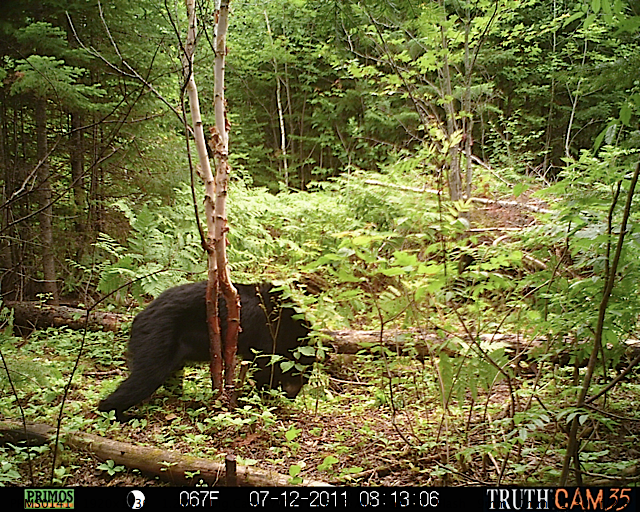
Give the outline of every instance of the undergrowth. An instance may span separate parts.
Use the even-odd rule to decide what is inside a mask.
[[[183,390],[162,389],[138,409],[141,419],[115,429],[108,415],[95,413],[95,404],[117,385],[116,376],[124,363],[125,334],[87,333],[84,353],[67,401],[65,428],[78,427],[112,437],[137,440],[216,459],[231,445],[246,464],[263,464],[290,475],[292,484],[304,479],[323,479],[342,484],[415,485],[557,485],[572,436],[579,440],[573,477],[578,483],[637,482],[638,405],[640,390],[633,370],[602,398],[585,403],[577,398],[586,384],[591,397],[606,387],[633,357],[627,340],[636,337],[639,276],[637,214],[633,209],[625,238],[620,236],[624,192],[632,187],[625,155],[604,151],[598,159],[588,154],[567,167],[563,183],[546,194],[561,194],[564,202],[537,224],[515,208],[499,219],[520,227],[516,230],[472,231],[477,210],[471,203],[442,204],[435,196],[393,188],[423,182],[425,177],[393,169],[369,186],[370,175],[355,173],[317,187],[316,192],[271,194],[235,183],[231,191],[230,265],[238,283],[269,279],[285,285],[317,329],[312,347],[323,356],[302,394],[293,403],[278,395],[260,397],[248,387],[237,411],[226,410],[212,399],[205,369],[188,369]],[[95,287],[105,293],[135,278],[128,295],[113,296],[112,304],[127,302],[134,307],[178,282],[204,277],[197,233],[187,222],[190,192],[179,189],[172,207],[139,208],[121,201],[118,206],[129,220],[132,229],[126,243],[102,237],[95,247],[101,261]],[[53,421],[82,336],[60,328],[34,332],[24,344],[6,330],[2,346],[27,421]],[[349,327],[373,330],[356,355],[328,355],[332,329]],[[605,281],[617,274],[609,299],[593,380],[588,373]],[[17,483],[23,478],[24,449],[3,447],[6,458],[0,482]],[[17,419],[15,399],[3,374],[0,414]],[[113,478],[122,478],[121,471],[109,464],[99,468]],[[616,269],[611,267],[618,244],[622,244]]]

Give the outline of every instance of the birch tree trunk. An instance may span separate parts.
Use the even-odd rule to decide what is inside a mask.
[[[197,35],[197,21],[195,11],[195,0],[186,0],[186,4],[189,27],[183,57],[183,72],[186,83],[186,90],[189,100],[194,136],[200,164],[200,174],[205,187],[205,211],[207,228],[206,247],[208,258],[208,284],[206,294],[207,319],[211,346],[211,371],[213,388],[221,393],[224,389],[222,376],[223,362],[223,347],[218,307],[219,289],[225,297],[227,308],[227,328],[224,349],[225,384],[228,392],[228,396],[232,396],[239,325],[239,299],[236,289],[231,285],[226,254],[226,233],[227,229],[226,208],[226,200],[229,170],[228,161],[228,142],[226,116],[224,109],[224,62],[226,34],[228,23],[228,1],[222,3],[218,11],[218,21],[216,41],[215,84],[215,97],[216,125],[212,130],[212,148],[215,154],[216,164],[216,175],[214,179],[208,155],[199,104],[198,92],[194,75],[194,58]]]
[[[283,172],[286,189],[289,185],[289,179],[287,155],[286,144],[286,133],[281,96],[281,80],[278,71],[278,65],[277,60],[274,55],[273,61],[274,71],[276,82],[276,98],[279,122],[280,130],[280,140],[281,152],[283,160]],[[275,50],[272,33],[267,11],[265,9],[264,13],[268,35],[273,53]]]
[[[228,192],[228,183],[230,171],[228,160],[228,130],[229,126],[226,115],[226,103],[224,95],[224,78],[226,51],[226,36],[228,28],[229,0],[222,0],[218,9],[215,54],[214,108],[216,124],[212,132],[212,148],[214,152],[216,169],[215,228],[215,254],[217,262],[217,275],[219,284],[226,303],[227,313],[227,328],[224,343],[225,385],[229,399],[233,396],[235,369],[235,358],[237,350],[237,342],[240,325],[240,299],[237,291],[231,282],[226,250],[228,225],[226,211],[226,199]]]

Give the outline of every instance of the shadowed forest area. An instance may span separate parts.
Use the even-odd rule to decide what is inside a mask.
[[[206,360],[203,286],[170,288],[207,279],[207,258],[201,244],[204,196],[183,72],[188,23],[184,2],[139,0],[4,1],[0,15],[0,486],[125,486],[221,484],[215,470],[230,453],[254,485],[443,486],[637,486],[640,481],[640,191],[640,3],[634,0],[382,0],[231,0],[225,73],[230,175],[227,200],[229,269],[242,294],[240,349],[249,366],[234,408],[213,392],[207,363],[187,364],[178,379],[164,380],[186,360]],[[198,30],[193,63],[205,133],[212,150],[217,133],[214,116],[215,1],[197,0]],[[59,427],[60,439],[44,426],[27,437],[23,422]],[[125,446],[164,450],[127,458]],[[127,342],[129,362],[139,372],[127,382]],[[207,460],[196,468],[183,455]]]

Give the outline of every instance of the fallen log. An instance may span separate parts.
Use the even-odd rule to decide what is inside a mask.
[[[379,331],[345,330],[325,332],[329,337],[335,352],[342,354],[354,354],[363,349],[380,344],[400,354],[409,348],[420,358],[428,357],[429,355],[443,351],[452,356],[458,355],[456,351],[450,347],[449,343],[460,339],[469,342],[467,335],[458,335],[448,334],[444,337],[436,334],[420,332],[412,330],[402,330],[388,329],[383,332],[381,340]],[[477,334],[478,340],[507,344],[519,352],[541,345],[545,339],[538,339],[525,341],[521,335],[515,334]]]
[[[182,454],[175,451],[136,445],[113,440],[92,434],[74,431],[66,434],[64,443],[78,450],[87,451],[102,461],[111,460],[118,464],[158,477],[175,485],[192,485],[202,480],[212,486],[224,486],[226,481],[225,474],[225,464]],[[274,472],[240,465],[236,470],[236,484],[242,487],[276,487],[289,485],[290,477]],[[55,438],[55,428],[41,424],[27,424],[26,428],[28,437],[45,436],[52,442]],[[24,426],[16,422],[2,421],[0,425],[0,439],[8,433],[14,436],[16,431],[24,432]],[[303,480],[302,486],[329,486],[325,482]],[[188,473],[199,472],[195,477],[185,475]]]
[[[452,357],[459,355],[459,351],[449,343],[459,340],[469,343],[468,335],[460,335],[448,334],[444,337],[434,334],[408,330],[398,330],[390,329],[384,331],[381,340],[379,331],[344,330],[336,331],[326,331],[325,333],[329,338],[329,342],[333,347],[335,353],[342,354],[355,354],[361,350],[376,346],[381,344],[399,355],[409,350],[420,359],[443,352]],[[533,338],[525,338],[521,335],[508,333],[497,333],[493,334],[476,334],[477,340],[490,343],[500,343],[509,347],[516,356],[526,356],[529,351],[543,347],[547,340],[543,337]],[[623,342],[626,347],[627,355],[630,360],[640,354],[640,340],[628,339]],[[564,365],[568,363],[569,355],[567,351],[565,361],[561,354],[554,356],[550,361]],[[570,343],[571,339],[567,336],[566,343]]]
[[[30,329],[40,329],[50,327],[58,327],[65,326],[75,330],[84,328],[86,322],[86,329],[93,331],[119,331],[123,322],[131,320],[130,315],[123,315],[110,312],[92,311],[87,318],[87,310],[66,306],[45,305],[39,302],[6,302],[7,306],[14,310],[14,326]]]
[[[504,207],[515,207],[539,213],[553,213],[554,211],[540,206],[527,203],[522,203],[517,201],[501,200],[496,200],[472,196],[471,198],[464,197],[468,200],[475,203],[497,205]],[[412,187],[383,182],[377,180],[369,179],[364,182],[369,185],[371,185],[419,193],[425,193],[437,195],[442,194],[442,191],[434,189]]]

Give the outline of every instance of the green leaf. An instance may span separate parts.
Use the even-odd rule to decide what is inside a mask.
[[[391,277],[407,274],[408,273],[406,269],[407,268],[391,267],[393,268],[384,269],[380,271],[381,274]],[[408,271],[412,270],[411,266]]]
[[[563,23],[563,29],[574,21],[582,17],[585,13],[581,11],[578,11],[566,19]]]
[[[371,236],[362,235],[358,236],[357,236],[352,239],[352,243],[357,246],[367,246],[371,244],[371,243],[374,239],[375,238]]]
[[[303,430],[297,428],[293,426],[292,425],[286,433],[285,431],[285,437],[288,442],[293,441],[302,431]]]
[[[302,346],[297,349],[297,350],[302,356],[309,357],[314,357],[316,354],[316,350],[314,347],[308,346]]]
[[[629,103],[625,103],[622,107],[619,114],[619,118],[622,123],[626,126],[630,126],[630,122],[632,113],[631,105],[630,107]]]
[[[338,277],[342,283],[356,283],[362,281],[363,279],[355,276],[352,274],[341,268],[338,272]]]
[[[336,456],[330,455],[326,457],[325,458],[321,464],[316,468],[320,471],[326,471],[331,470],[333,465],[339,461],[340,460],[335,457]]]
[[[596,15],[592,14],[590,15],[588,15],[584,22],[583,27],[585,30],[595,21],[596,17]]]
[[[519,197],[522,193],[527,191],[529,189],[529,185],[524,183],[518,183],[518,184],[514,186],[513,193],[514,197]]]
[[[285,373],[292,369],[295,365],[295,361],[286,360],[281,362],[280,361],[280,366],[283,373]]]
[[[295,464],[289,467],[289,474],[291,477],[295,477],[302,471],[302,467],[299,465]]]
[[[394,259],[393,264],[397,266],[407,267],[408,266],[414,266],[418,264],[418,260],[416,255],[408,253],[404,251],[396,251],[393,255]]]

